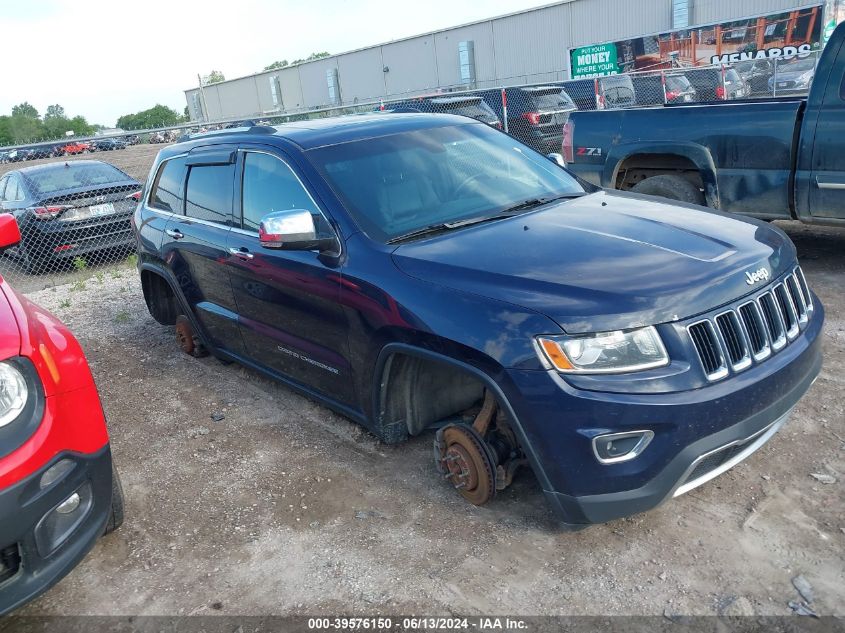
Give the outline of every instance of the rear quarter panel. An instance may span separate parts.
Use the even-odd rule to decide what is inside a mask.
[[[575,158],[570,167],[575,173],[596,184],[612,189],[618,168],[626,158],[642,152],[654,153],[656,144],[665,143],[689,146],[689,153],[709,156],[714,167],[718,206],[721,210],[771,218],[790,218],[790,180],[792,172],[795,129],[802,102],[796,101],[687,106],[573,113]],[[690,157],[702,169],[706,169],[700,158]],[[601,154],[597,155],[593,148],[600,148]]]

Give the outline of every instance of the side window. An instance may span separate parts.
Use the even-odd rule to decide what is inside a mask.
[[[243,213],[242,228],[253,231],[258,231],[261,218],[271,212],[292,209],[304,209],[318,214],[317,206],[289,167],[281,160],[269,154],[250,152],[245,155],[243,179],[242,206]]]
[[[178,214],[182,214],[182,192],[181,187],[185,164],[184,156],[165,161],[160,167],[152,188],[148,205],[154,208]]]
[[[196,165],[189,168],[186,192],[185,216],[193,218],[232,226],[232,206],[234,165]]]
[[[8,181],[8,177],[3,177],[5,178],[0,179],[0,201],[5,201],[5,199],[4,192]]]

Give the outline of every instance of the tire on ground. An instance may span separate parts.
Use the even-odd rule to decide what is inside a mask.
[[[684,177],[675,175],[658,175],[644,179],[632,188],[633,192],[661,197],[691,204],[701,205],[705,204],[704,196],[698,187]]]
[[[112,465],[112,500],[109,515],[104,534],[108,534],[118,529],[124,523],[124,495],[119,475],[113,463]]]

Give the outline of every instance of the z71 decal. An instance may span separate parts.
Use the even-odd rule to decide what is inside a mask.
[[[602,156],[602,149],[599,147],[577,147],[576,150],[576,155],[583,156]]]

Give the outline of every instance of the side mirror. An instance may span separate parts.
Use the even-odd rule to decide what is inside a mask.
[[[0,216],[0,251],[16,245],[21,241],[21,236],[18,224],[16,218],[11,214],[3,212]]]
[[[566,168],[566,163],[564,157],[559,153],[547,153],[547,158],[551,161],[555,163],[562,168]]]
[[[313,216],[310,211],[302,209],[291,209],[269,213],[262,218],[259,229],[259,240],[261,245],[266,248],[292,250],[314,250],[325,251],[337,249],[337,242],[335,238],[319,238]]]

